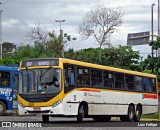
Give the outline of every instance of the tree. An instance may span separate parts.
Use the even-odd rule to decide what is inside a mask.
[[[159,69],[160,65],[160,57],[151,57],[149,54],[148,56],[145,60],[141,62],[141,69],[142,71],[150,73],[155,74],[158,76],[159,85],[160,87],[160,73]],[[158,38],[154,41],[152,41],[148,44],[152,47],[152,49],[157,51],[158,49],[159,47],[160,49],[160,37],[156,37]]]
[[[68,45],[69,45],[72,40],[76,40],[76,38],[71,38],[71,36],[66,33],[65,32],[63,36],[60,36],[63,34],[59,34],[58,37],[54,32],[50,32],[44,28],[41,28],[43,27],[39,24],[36,24],[35,27],[31,28],[32,29],[28,32],[27,33],[26,37],[30,38],[36,42],[41,43],[45,45],[45,48],[49,50],[53,58],[54,57],[64,57],[64,51],[67,46]]]
[[[3,42],[2,46],[3,50],[3,54],[10,53],[16,50],[16,45],[13,43],[7,42]]]
[[[99,48],[91,48],[85,49],[75,52],[71,49],[70,48],[67,54],[66,53],[67,58],[73,59],[81,61],[83,61],[91,63],[100,64],[102,65],[115,67],[127,69],[134,70],[138,70],[139,72],[139,62],[140,56],[138,51],[133,51],[132,47],[130,46],[122,46],[115,48],[116,47],[108,48],[101,49],[102,53],[102,60],[100,63],[98,55],[99,51]]]
[[[26,37],[29,38],[30,38],[35,41],[41,42],[46,45],[47,45],[47,44],[49,40],[49,34],[48,36],[49,31],[48,31],[39,24],[41,23],[37,23],[36,25],[35,23],[35,26],[31,28],[31,29],[28,33],[27,31]]]
[[[86,12],[86,13],[83,19],[83,23],[79,25],[78,29],[79,33],[83,38],[87,39],[92,36],[93,36],[99,45],[99,59],[101,63],[101,49],[103,45],[107,45],[110,46],[110,44],[107,40],[113,32],[117,31],[117,27],[119,27],[122,23],[122,18],[123,14],[121,10],[117,8],[118,9],[111,8],[107,8],[104,6],[101,5],[93,7],[90,11]]]
[[[56,34],[54,33],[49,33],[50,39],[50,41],[48,43],[48,48],[51,54],[53,54],[53,57],[64,57],[64,52],[65,48],[72,40],[76,40],[76,38],[71,38],[71,36],[66,33],[65,32],[63,37],[64,37],[63,39],[61,35],[56,36]],[[63,40],[65,37],[65,41]]]

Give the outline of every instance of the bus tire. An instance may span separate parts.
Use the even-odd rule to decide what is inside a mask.
[[[42,115],[42,119],[43,123],[48,123],[49,121],[49,115]]]
[[[141,113],[142,115],[141,111],[141,107],[139,106],[137,106],[135,114],[134,121],[139,122],[141,117]]]
[[[83,105],[80,105],[78,110],[77,121],[77,122],[82,123],[83,122],[84,114],[84,109]]]
[[[128,121],[133,122],[134,120],[135,113],[135,109],[134,109],[133,105],[130,105],[128,109],[128,114],[127,115]]]
[[[4,115],[4,114],[6,110],[6,106],[4,102],[0,101],[0,116]]]

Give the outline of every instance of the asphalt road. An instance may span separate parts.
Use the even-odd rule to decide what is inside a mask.
[[[110,121],[112,122],[96,122],[91,118],[86,118],[83,123],[77,123],[76,118],[56,118],[50,117],[50,119],[49,123],[42,123],[42,119],[41,116],[1,116],[0,119],[0,127],[2,126],[2,122],[11,122],[15,124],[18,123],[23,124],[38,123],[38,126],[47,127],[77,127],[93,127],[91,128],[100,127],[133,127],[160,127],[160,122],[156,121],[144,121],[144,120],[140,122],[122,122],[118,119],[120,118],[114,118]],[[16,125],[13,125],[13,127],[16,127]]]

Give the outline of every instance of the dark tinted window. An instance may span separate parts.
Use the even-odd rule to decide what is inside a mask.
[[[135,76],[134,79],[135,83],[135,87],[136,91],[143,91],[142,77],[138,76]]]
[[[130,90],[132,90],[130,91],[134,90],[134,76],[132,75],[125,74],[125,88],[123,89]]]
[[[124,85],[124,74],[120,73],[115,73],[115,88],[118,89],[123,89]]]
[[[10,84],[10,73],[9,72],[5,72],[1,71],[0,74],[0,85],[3,86],[9,86]]]
[[[156,92],[156,79],[151,79],[151,90],[152,92]]]
[[[81,85],[90,86],[90,72],[89,68],[85,68],[85,67],[78,66],[77,69],[77,85]]]
[[[105,71],[103,71],[104,87],[109,88],[113,88],[114,86],[114,77],[113,72]]]
[[[144,91],[148,92],[152,92],[152,87],[151,86],[152,82],[151,78],[145,77],[143,77],[143,83]]]
[[[103,87],[102,76],[102,70],[95,69],[91,69],[91,86],[94,87]]]

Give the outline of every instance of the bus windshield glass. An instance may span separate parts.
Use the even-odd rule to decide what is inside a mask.
[[[61,89],[61,69],[50,68],[47,68],[43,69],[32,69],[22,70],[20,73],[20,78],[19,83],[20,81],[19,89],[19,93],[24,94],[40,94],[55,93],[59,93]]]

